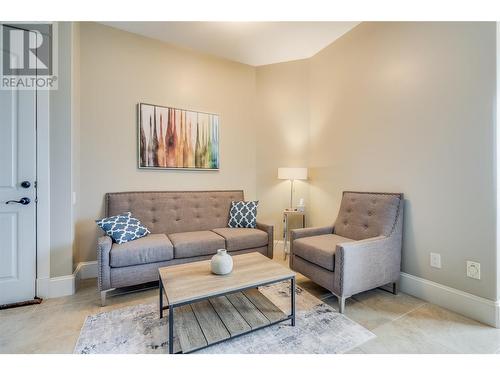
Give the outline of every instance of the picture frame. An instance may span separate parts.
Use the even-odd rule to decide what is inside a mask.
[[[220,120],[217,114],[151,104],[140,102],[138,106],[137,156],[139,169],[191,170],[219,171],[220,167],[219,142],[219,132]]]

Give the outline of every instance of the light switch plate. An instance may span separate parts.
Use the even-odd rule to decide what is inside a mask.
[[[439,253],[430,253],[430,263],[431,267],[441,269],[441,257]]]
[[[466,262],[467,266],[467,268],[466,266],[467,277],[480,280],[480,262],[468,261]]]

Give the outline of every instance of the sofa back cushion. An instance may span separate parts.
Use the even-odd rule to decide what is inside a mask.
[[[396,193],[375,193],[353,192],[344,192],[338,216],[334,226],[334,231],[337,235],[355,240],[359,240],[382,235],[389,236],[395,225],[399,209],[399,205],[402,204],[402,194]]]
[[[208,230],[227,226],[230,206],[232,201],[244,199],[242,190],[234,191],[186,191],[176,192],[172,191],[156,192],[130,192],[106,193],[105,201],[106,216],[114,215],[130,211],[134,217],[138,218],[152,233],[160,233],[169,234],[173,233]]]

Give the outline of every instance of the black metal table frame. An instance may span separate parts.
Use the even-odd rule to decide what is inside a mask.
[[[159,297],[160,319],[163,319],[163,311],[169,309],[169,330],[168,334],[169,342],[169,354],[174,354],[174,340],[173,336],[174,328],[174,309],[181,306],[198,302],[200,301],[243,291],[256,288],[256,287],[269,285],[284,281],[290,280],[291,313],[284,318],[259,327],[227,338],[219,341],[208,344],[208,345],[192,351],[199,350],[249,333],[281,323],[288,320],[291,320],[291,326],[295,326],[296,314],[295,302],[296,296],[296,280],[294,276],[259,284],[255,286],[241,288],[208,296],[209,297],[202,297],[176,304],[172,304],[168,303],[166,307],[163,304],[163,284],[160,275],[159,280]]]

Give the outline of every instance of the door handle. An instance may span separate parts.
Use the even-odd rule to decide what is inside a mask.
[[[15,203],[18,204],[27,205],[32,201],[27,197],[23,197],[18,201],[14,200],[10,200],[5,203],[7,204]]]

